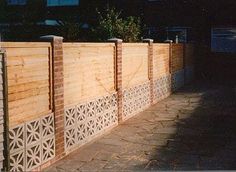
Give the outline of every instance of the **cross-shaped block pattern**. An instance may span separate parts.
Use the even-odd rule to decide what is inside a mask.
[[[46,162],[55,157],[55,145],[54,122],[54,114],[50,114],[40,118],[18,125],[14,127],[10,128],[9,132],[10,148],[10,171],[29,171],[34,169]]]

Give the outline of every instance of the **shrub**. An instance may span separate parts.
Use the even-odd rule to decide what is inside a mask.
[[[110,9],[108,7],[105,11],[105,14],[98,12],[98,22],[97,26],[93,29],[92,28],[92,32],[94,35],[95,40],[101,41],[105,41],[108,39],[116,37],[122,39],[126,42],[131,42],[138,41],[141,31],[140,21],[139,18],[132,17],[132,16],[125,18],[126,19],[119,17],[121,16],[121,12],[117,12],[114,8]]]
[[[129,17],[121,23],[121,30],[119,30],[120,33],[119,34],[122,39],[126,42],[134,42],[139,41],[140,38],[139,37],[141,33],[141,31],[140,20],[137,18],[131,16]]]
[[[60,26],[58,27],[58,31],[61,36],[67,41],[75,41],[79,40],[80,33],[81,29],[81,24],[75,22],[67,21],[58,21],[58,22]]]

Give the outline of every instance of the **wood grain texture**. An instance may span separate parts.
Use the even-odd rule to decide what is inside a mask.
[[[44,115],[51,112],[50,106],[51,102],[50,92],[50,50],[51,48],[50,43],[15,43],[5,42],[1,45],[5,48],[7,56],[7,62],[8,84],[8,95],[9,117],[9,123],[10,127],[35,119]]]
[[[29,48],[36,47],[34,48],[46,47],[50,47],[51,45],[51,43],[47,42],[0,42],[0,45],[4,48]]]
[[[158,43],[153,45],[153,75],[154,79],[160,78],[169,74],[169,68],[170,52],[170,48],[169,44],[160,44]]]
[[[67,106],[91,99],[100,96],[110,93],[114,92],[115,88],[115,44],[93,43],[74,44],[68,43],[64,43],[63,49],[64,55],[64,99],[65,106]]]
[[[184,57],[184,48],[183,44],[173,44],[172,47],[172,57],[171,62],[172,72],[175,72],[183,69],[184,65],[183,67],[184,63],[183,59]]]
[[[142,43],[126,43],[122,44],[122,85],[123,89],[129,88],[131,87],[145,82],[148,81],[148,44]]]

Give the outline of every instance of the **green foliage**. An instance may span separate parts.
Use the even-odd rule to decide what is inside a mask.
[[[79,39],[81,28],[81,24],[77,23],[73,21],[58,21],[58,22],[60,26],[58,28],[58,34],[63,37],[66,41],[78,41]]]
[[[122,20],[120,17],[120,13],[116,12],[115,9],[107,9],[105,12],[105,14],[103,14],[100,12],[98,12],[98,21],[99,21],[97,25],[92,31],[94,34],[95,39],[97,38],[99,41],[103,41],[113,37],[118,37],[119,26],[120,28],[121,26]]]
[[[139,38],[141,31],[140,21],[139,18],[132,17],[132,16],[125,18],[121,18],[121,12],[117,12],[114,8],[110,9],[108,7],[105,11],[105,14],[98,12],[98,21],[99,21],[97,25],[93,30],[92,28],[92,32],[94,35],[95,40],[101,41],[105,41],[110,38],[114,38],[115,37],[123,39],[126,42],[134,42],[139,40]]]
[[[139,37],[141,33],[141,29],[140,20],[137,18],[131,16],[129,17],[121,23],[121,27],[119,31],[120,33],[120,37],[126,42],[134,42],[139,41],[140,38]]]

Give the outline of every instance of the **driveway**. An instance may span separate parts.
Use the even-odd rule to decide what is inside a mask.
[[[45,170],[49,172],[58,171],[135,171],[166,170],[236,170],[236,89],[232,87],[197,83],[186,87],[129,120],[120,125],[104,136],[72,153]]]

